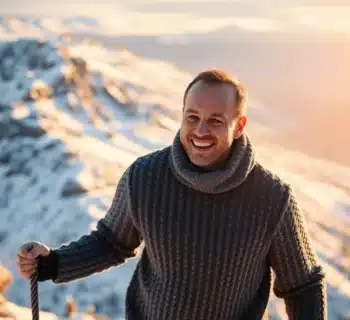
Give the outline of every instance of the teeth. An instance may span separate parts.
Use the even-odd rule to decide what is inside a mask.
[[[208,147],[212,145],[212,144],[213,143],[203,142],[192,140],[194,145],[197,147]]]

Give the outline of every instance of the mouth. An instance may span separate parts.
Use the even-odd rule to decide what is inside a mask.
[[[207,150],[214,146],[215,143],[213,142],[206,141],[202,141],[194,139],[191,139],[191,142],[194,147],[199,150]]]

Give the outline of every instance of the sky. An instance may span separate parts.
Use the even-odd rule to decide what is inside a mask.
[[[319,34],[333,34],[350,36],[350,4],[348,0],[293,0],[293,2],[285,0],[267,0],[263,1],[251,0],[223,0],[209,1],[197,0],[181,1],[169,0],[120,0],[117,4],[113,1],[87,1],[83,4],[81,2],[42,0],[36,1],[34,7],[32,1],[24,0],[0,0],[1,14],[33,14],[54,17],[86,16],[93,17],[101,21],[112,31],[127,34],[133,33],[154,35],[161,34],[182,34],[188,32],[205,32],[229,26],[233,26],[256,32],[309,32]]]

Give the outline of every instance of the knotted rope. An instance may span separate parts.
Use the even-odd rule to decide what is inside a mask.
[[[30,284],[31,302],[32,316],[32,320],[39,320],[39,306],[38,287],[38,274],[37,269],[33,274],[30,280]]]

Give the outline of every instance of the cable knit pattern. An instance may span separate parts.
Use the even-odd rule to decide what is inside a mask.
[[[274,287],[276,294],[285,299],[289,319],[326,320],[325,288],[324,276],[311,245],[301,211],[289,186],[256,162],[253,148],[246,134],[234,143],[232,155],[226,168],[210,172],[200,172],[190,163],[176,136],[172,146],[139,158],[127,169],[120,181],[112,204],[105,217],[98,222],[97,230],[52,252],[56,259],[48,258],[51,262],[51,277],[55,283],[72,281],[123,263],[127,258],[134,257],[142,240],[145,245],[126,294],[126,320],[203,320],[262,319],[268,302],[271,284],[271,270],[277,275]]]

